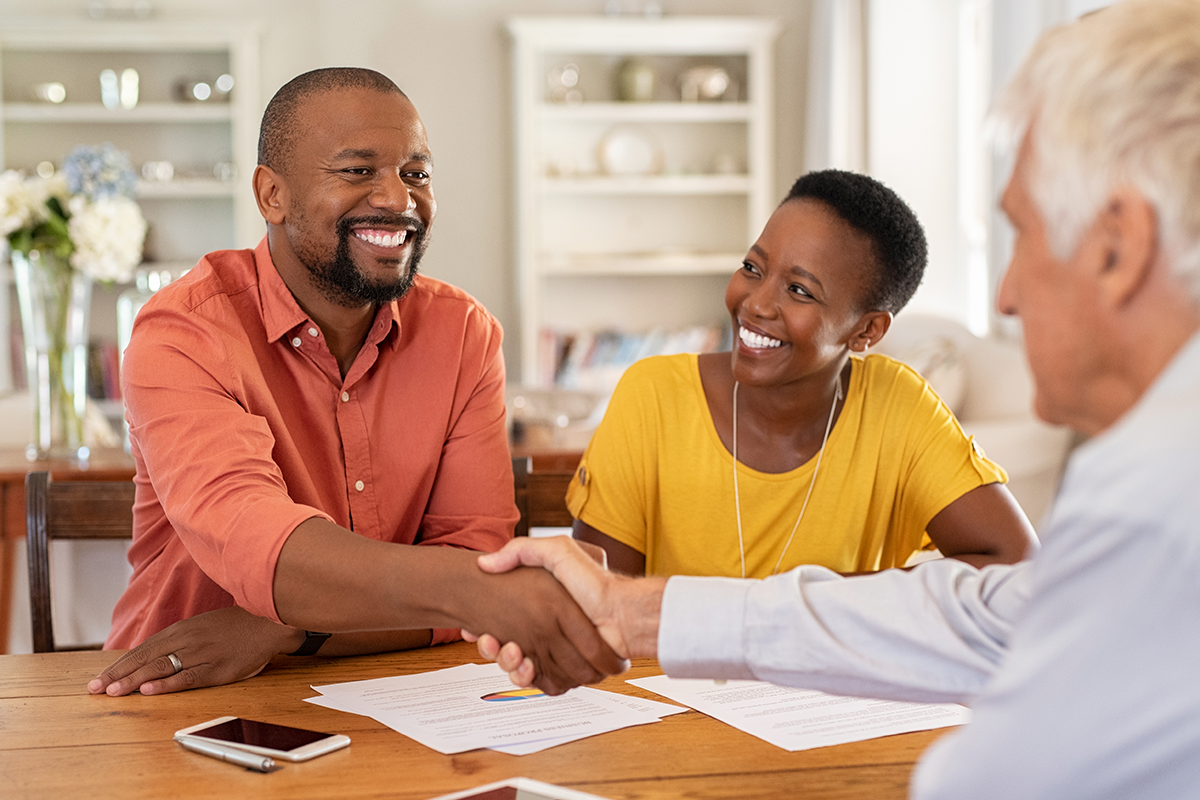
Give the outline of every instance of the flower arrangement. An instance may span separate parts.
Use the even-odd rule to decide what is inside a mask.
[[[132,196],[137,180],[127,155],[109,144],[97,146],[78,146],[67,156],[62,170],[49,177],[26,177],[12,170],[0,174],[0,234],[6,237],[12,250],[28,257],[31,252],[49,253],[95,280],[128,281],[140,261],[146,229],[145,219]]]
[[[26,451],[29,459],[53,457],[87,458],[89,451],[85,428],[87,413],[86,380],[89,311],[92,281],[128,281],[140,261],[147,224],[132,196],[137,180],[127,155],[107,145],[76,147],[66,158],[62,170],[50,176],[27,177],[11,170],[0,175],[0,233],[9,241],[20,306],[28,382],[33,408],[33,440]]]

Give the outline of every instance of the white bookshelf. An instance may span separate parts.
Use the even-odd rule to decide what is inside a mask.
[[[520,17],[508,21],[513,41],[517,288],[521,322],[521,381],[528,385],[546,385],[546,333],[606,328],[637,331],[724,323],[721,289],[774,207],[771,73],[778,23],[771,19],[736,17],[666,17],[659,19],[607,17]],[[687,68],[718,66],[737,82],[737,91],[720,100],[683,103],[676,78]],[[613,175],[598,148],[618,132],[647,143],[658,155],[654,168]],[[612,86],[615,71],[631,56],[650,66],[658,78],[655,94],[645,102],[618,102]],[[546,80],[551,71],[566,64],[577,65],[582,102],[555,103]]]
[[[75,145],[109,143],[129,153],[135,171],[148,161],[171,161],[175,174],[171,180],[139,180],[135,195],[150,226],[146,254],[155,268],[181,272],[211,250],[255,245],[265,230],[248,184],[256,162],[257,132],[261,111],[258,30],[252,26],[194,22],[186,25],[148,21],[9,19],[0,20],[0,169],[20,169],[29,174],[44,160],[59,166]],[[135,68],[139,76],[138,102],[133,108],[108,108],[101,102],[100,71],[106,69],[121,70]],[[94,337],[116,342],[115,301],[123,286],[97,286],[94,293],[91,328]],[[176,96],[176,83],[184,79],[210,81],[228,72],[236,81],[227,97],[201,102],[182,102]],[[10,374],[8,334],[16,313],[7,279],[0,282],[0,383],[6,384]],[[60,105],[35,100],[32,87],[47,82],[63,83],[67,97]]]

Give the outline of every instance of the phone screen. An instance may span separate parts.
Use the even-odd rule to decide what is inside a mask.
[[[289,751],[332,736],[332,734],[239,718],[235,718],[214,726],[195,731],[192,735],[233,743],[268,748],[281,751]]]

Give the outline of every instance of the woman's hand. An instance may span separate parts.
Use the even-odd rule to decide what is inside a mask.
[[[237,606],[204,613],[176,623],[154,635],[122,656],[88,684],[89,693],[122,696],[138,691],[145,695],[167,693],[235,682],[257,675],[276,653],[294,651],[303,642],[304,632],[253,615]],[[171,660],[172,654],[182,667],[177,671]]]

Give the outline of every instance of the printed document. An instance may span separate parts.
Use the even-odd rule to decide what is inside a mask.
[[[660,675],[627,682],[688,706],[788,751],[797,751],[909,732],[959,725],[969,721],[970,710],[958,704],[918,704],[831,695],[822,692],[784,687],[757,681],[719,681],[695,679],[673,679]]]
[[[481,748],[490,748],[518,755],[625,727],[656,722],[665,714],[682,712],[684,708],[588,688],[575,689],[557,697],[550,697],[533,688],[521,689],[513,686],[506,675],[496,664],[469,664],[432,672],[312,687],[323,696],[307,700],[317,705],[368,716],[439,752],[450,754]]]

